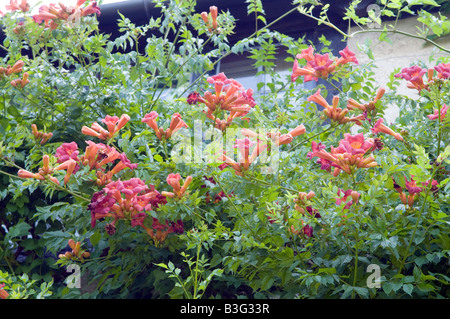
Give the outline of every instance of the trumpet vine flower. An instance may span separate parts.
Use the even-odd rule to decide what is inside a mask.
[[[382,119],[378,119],[373,128],[371,129],[373,134],[384,133],[389,135],[394,136],[394,138],[400,141],[403,141],[403,137],[398,133],[395,132],[391,129],[385,125],[383,123],[384,120]]]
[[[174,198],[174,197],[181,198],[183,197],[188,187],[192,181],[193,180],[192,176],[188,176],[185,180],[182,186],[180,183],[181,178],[180,174],[169,174],[166,180],[169,185],[173,188],[173,192],[164,192],[166,191],[161,192],[162,195],[167,197]]]
[[[310,46],[306,49],[302,50],[302,52],[295,57],[291,78],[293,82],[300,76],[304,76],[304,82],[312,81],[313,80],[317,81],[319,78],[326,79],[340,67],[350,62],[358,64],[355,54],[347,47],[343,50],[339,51],[340,58],[331,59],[328,53],[322,54],[314,54],[314,48]],[[306,60],[306,67],[299,67],[298,60],[302,59]]]
[[[445,104],[443,104],[440,111],[440,116],[439,114],[439,110],[435,109],[433,114],[427,115],[427,116],[430,120],[434,120],[438,119],[439,120],[440,118],[440,122],[444,121],[448,111],[449,108],[450,107]]]
[[[174,113],[171,120],[169,127],[165,130],[157,125],[156,118],[158,117],[158,113],[154,111],[146,114],[141,122],[145,123],[151,128],[155,131],[157,138],[161,140],[165,139],[169,139],[175,132],[184,127],[188,129],[188,125],[182,120],[180,113]]]
[[[317,89],[319,90],[315,93],[307,98],[308,101],[314,102],[325,108],[324,109],[324,114],[333,121],[340,124],[344,124],[348,122],[353,122],[358,125],[362,125],[361,120],[365,120],[365,116],[362,114],[352,117],[346,117],[349,110],[347,108],[343,109],[338,107],[339,103],[339,97],[334,95],[331,107],[321,94],[321,89]]]
[[[334,167],[333,175],[337,176],[342,170],[349,174],[353,174],[354,170],[358,168],[367,168],[374,167],[378,165],[373,155],[365,156],[374,149],[374,140],[371,138],[365,139],[362,133],[355,135],[351,135],[347,133],[339,143],[338,148],[331,147],[331,153],[327,152],[324,148],[319,148],[316,143],[316,150],[314,150],[308,154],[308,158],[318,157],[322,159],[332,167]]]
[[[102,121],[107,127],[107,130],[100,125],[96,122],[93,123],[90,128],[84,125],[81,132],[86,135],[96,137],[102,140],[110,140],[115,137],[119,130],[123,128],[130,118],[127,114],[123,114],[120,118],[116,116],[111,116],[107,115]]]

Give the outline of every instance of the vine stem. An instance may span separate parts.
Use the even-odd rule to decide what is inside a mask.
[[[422,40],[436,47],[445,52],[450,53],[450,49],[445,48],[432,40],[422,36],[413,34],[395,29],[365,29],[351,33],[347,33],[342,30],[332,23],[321,18],[316,17],[311,14],[306,13],[299,10],[301,14],[314,20],[331,28],[335,30],[339,33],[346,38],[352,38],[358,34],[369,33],[381,33],[385,32],[390,33],[395,33],[414,38]],[[396,23],[398,19],[398,14],[397,16]]]
[[[436,47],[445,52],[450,53],[450,49],[448,49],[429,39],[428,38],[402,31],[395,29],[386,30],[382,29],[371,29],[369,30],[363,30],[357,31],[351,34],[347,35],[347,37],[351,38],[359,34],[368,33],[380,33],[384,32],[400,34],[405,36],[422,40]]]

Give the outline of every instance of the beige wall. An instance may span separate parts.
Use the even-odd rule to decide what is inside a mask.
[[[425,41],[398,34],[391,33],[387,36],[391,39],[392,44],[378,40],[380,33],[375,32],[373,33],[362,33],[356,35],[348,41],[349,48],[355,52],[360,64],[366,63],[371,61],[364,52],[358,49],[358,44],[363,44],[368,37],[372,42],[372,50],[375,60],[373,61],[377,68],[373,70],[376,73],[375,78],[379,85],[388,88],[384,85],[389,81],[389,75],[397,68],[407,67],[416,61],[420,60],[426,63],[428,67],[435,67],[435,62],[429,62],[429,56],[434,53],[436,58],[440,56],[450,55],[441,51],[433,45],[425,45]],[[414,17],[398,21],[397,29],[406,32],[416,34],[417,26],[421,27],[421,24]],[[418,97],[416,90],[408,89],[405,81],[401,79],[398,93],[402,95],[406,95],[412,98]],[[398,115],[398,107],[391,105],[386,113],[385,119],[388,123],[393,121]],[[436,42],[443,46],[450,49],[450,36],[444,36]],[[351,33],[358,31],[358,28],[352,28]]]

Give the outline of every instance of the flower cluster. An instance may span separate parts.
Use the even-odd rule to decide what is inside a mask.
[[[179,220],[175,222],[170,222],[166,220],[163,224],[157,218],[153,218],[152,224],[151,228],[147,226],[146,230],[148,234],[153,240],[156,246],[157,246],[164,242],[167,237],[170,233],[182,234],[184,230],[184,226],[183,221]]]
[[[99,139],[108,141],[115,137],[119,130],[125,126],[131,118],[126,114],[124,114],[120,117],[107,115],[102,121],[107,127],[107,131],[100,125],[96,122],[93,123],[90,128],[86,126],[83,126],[81,131],[83,134],[99,138]]]
[[[81,249],[81,242],[77,241],[76,243],[73,239],[68,239],[68,244],[71,249],[70,253],[68,250],[65,254],[59,254],[58,258],[66,260],[72,260],[83,261],[84,258],[88,258],[90,257],[90,253]]]
[[[291,79],[294,83],[299,76],[304,76],[304,82],[315,80],[316,81],[320,78],[327,79],[330,74],[334,73],[336,69],[350,62],[358,64],[355,54],[347,47],[343,50],[339,51],[340,58],[331,59],[328,53],[322,55],[320,54],[314,53],[314,49],[311,45],[306,49],[302,50],[301,54],[298,54],[295,59]],[[298,62],[301,58],[307,61],[306,67],[300,68]]]
[[[27,0],[10,0],[10,4],[5,6],[6,10],[13,11],[21,11],[25,13],[29,11],[30,10],[30,6],[27,1]],[[20,3],[18,2],[20,1]]]
[[[108,234],[113,235],[116,231],[116,224],[119,219],[128,220],[133,227],[141,226],[157,245],[161,244],[169,234],[173,232],[178,233],[183,233],[183,225],[182,221],[172,222],[167,221],[163,224],[157,219],[152,217],[151,225],[145,222],[149,215],[145,212],[153,210],[167,203],[166,197],[155,189],[153,185],[146,185],[145,182],[137,178],[131,178],[130,180],[124,181],[119,180],[108,184],[100,191],[94,194],[87,209],[91,212],[91,226],[95,227],[97,220],[109,217],[114,219],[111,223],[106,224],[105,228]]]
[[[358,109],[362,111],[367,113],[368,112],[374,111],[376,108],[376,103],[383,97],[385,93],[385,89],[381,86],[377,91],[375,98],[367,103],[362,104],[353,99],[352,98],[348,99],[347,107],[349,110],[353,110]]]
[[[40,168],[39,169],[38,173],[33,173],[26,170],[20,169],[18,172],[18,176],[22,178],[29,178],[41,180],[46,180],[48,179],[54,183],[59,185],[59,181],[56,177],[52,176],[54,170],[50,165],[50,159],[49,155],[44,155],[42,161],[42,167]]]
[[[69,23],[79,21],[80,18],[91,14],[96,14],[100,15],[100,8],[97,6],[97,2],[95,1],[90,2],[87,6],[83,7],[82,6],[87,0],[77,0],[75,6],[67,6],[60,2],[57,4],[43,5],[39,8],[39,12],[37,15],[33,15],[33,20],[39,24],[44,23],[46,27],[48,27],[55,30],[62,21],[69,22]]]
[[[7,67],[0,67],[0,79],[11,76],[12,74],[16,74],[22,72],[24,64],[25,63],[21,60],[16,61],[13,66],[7,65]],[[29,81],[29,75],[26,71],[22,74],[22,78],[10,80],[10,84],[15,87],[24,88],[27,83],[28,85]]]
[[[303,215],[306,212],[313,217],[317,218],[321,217],[317,210],[317,209],[312,208],[310,201],[311,199],[315,197],[315,192],[311,191],[307,193],[305,192],[299,192],[298,197],[294,199],[295,204],[294,208]]]
[[[363,133],[352,135],[346,133],[337,148],[331,147],[331,153],[325,151],[325,146],[313,142],[312,147],[312,152],[308,153],[308,158],[310,159],[314,157],[321,159],[320,163],[326,170],[331,171],[331,167],[334,167],[333,175],[336,176],[342,171],[352,175],[357,168],[367,168],[374,167],[378,165],[373,155],[365,156],[367,154],[373,151],[375,144],[372,138],[365,139]]]
[[[395,77],[400,78],[407,80],[407,87],[411,89],[415,89],[419,91],[425,90],[429,90],[429,85],[432,80],[433,75],[434,71],[431,69],[422,68],[418,65],[414,65],[414,66],[403,68],[400,73],[394,75]],[[424,83],[423,78],[423,74],[427,74],[428,79],[428,83]]]
[[[32,133],[35,138],[36,142],[37,142],[41,145],[45,144],[53,135],[53,133],[49,132],[50,133],[46,133],[38,131],[36,124],[32,124],[31,126],[32,130]]]
[[[156,120],[159,114],[155,111],[152,111],[144,116],[141,121],[147,124],[151,128],[155,131],[157,137],[161,140],[165,139],[169,139],[175,132],[184,127],[188,129],[188,126],[182,119],[181,115],[178,113],[173,114],[169,127],[165,131],[162,127],[158,127]]]
[[[343,109],[338,107],[339,103],[339,96],[334,96],[332,102],[331,107],[321,94],[321,89],[318,89],[318,91],[312,95],[308,97],[308,101],[311,101],[316,103],[323,107],[324,107],[324,114],[333,121],[340,124],[344,124],[349,122],[353,122],[358,125],[362,125],[361,120],[365,120],[365,116],[361,114],[357,116],[351,117],[345,117],[349,111],[347,108]]]
[[[19,170],[18,175],[24,178],[33,178],[41,180],[49,179],[53,182],[59,185],[58,179],[51,175],[56,171],[60,171],[65,170],[64,185],[68,183],[70,177],[82,167],[89,167],[90,170],[96,170],[96,182],[98,186],[102,186],[111,182],[114,175],[126,168],[136,169],[138,165],[130,162],[125,153],[121,153],[111,146],[100,143],[95,143],[91,141],[86,141],[87,146],[83,155],[81,155],[76,142],[64,143],[56,149],[56,154],[55,154],[57,166],[50,167],[50,159],[49,155],[44,155],[42,168],[40,168],[38,173],[34,173],[24,170]],[[116,134],[129,120],[129,115],[123,115],[120,119],[115,116],[107,116],[103,121],[108,127],[108,131],[93,125],[98,131],[96,136],[108,139],[113,138]],[[33,134],[39,137],[36,126],[32,126]],[[105,167],[114,162],[107,172]],[[87,133],[86,127],[81,132]]]
[[[430,86],[438,80],[446,80],[450,78],[450,63],[442,63],[437,65],[433,68],[423,68],[417,65],[412,66],[403,68],[400,73],[394,75],[395,77],[404,79],[409,82],[406,83],[407,87],[411,89],[416,89],[419,93],[423,90],[430,90]],[[427,77],[427,81],[425,83],[423,77],[426,73]]]
[[[288,144],[292,142],[294,137],[298,136],[306,132],[305,126],[301,124],[286,134],[282,134],[279,132],[268,132],[265,136],[246,128],[242,129],[241,133],[246,137],[242,139],[236,139],[234,146],[234,148],[239,150],[240,157],[237,163],[225,153],[220,154],[219,159],[220,161],[224,161],[224,164],[231,166],[235,170],[235,174],[240,176],[249,169],[250,165],[254,162],[261,153],[272,146],[278,146]],[[256,143],[248,138],[251,137],[257,140]]]
[[[247,138],[241,139],[236,139],[236,142],[233,148],[237,148],[240,152],[241,156],[238,163],[224,153],[220,155],[219,160],[223,161],[234,169],[236,175],[242,176],[244,171],[248,170],[249,166],[255,161],[258,156],[268,145],[260,142],[256,143]],[[258,144],[253,149],[250,155],[250,149],[256,144]]]
[[[249,89],[245,90],[243,86],[238,82],[236,80],[227,78],[223,72],[207,79],[208,82],[214,86],[215,91],[214,93],[206,91],[203,96],[199,95],[190,95],[190,103],[194,104],[194,102],[205,104],[209,108],[205,112],[208,118],[212,120],[215,125],[215,127],[223,131],[231,124],[234,119],[239,118],[243,118],[256,104],[253,95],[253,90]],[[224,119],[220,119],[218,116],[222,111],[229,112]]]
[[[209,9],[210,10],[209,14],[206,12],[202,12],[200,15],[207,27],[209,32],[216,32],[218,29],[218,24],[217,20],[218,14],[218,8],[215,6],[210,6]]]
[[[399,196],[403,204],[412,207],[417,197],[423,190],[423,188],[429,185],[430,181],[428,181],[419,186],[415,180],[413,174],[409,180],[404,176],[405,182],[405,187],[409,193],[404,193],[403,188],[393,179],[394,188],[399,194]],[[436,180],[431,180],[431,188],[432,192],[437,192],[438,183]]]
[[[169,174],[166,180],[169,185],[173,188],[173,192],[167,192],[163,191],[161,194],[164,196],[172,198],[179,198],[179,199],[183,197],[187,189],[187,188],[192,181],[192,176],[188,176],[185,180],[182,186],[180,183],[181,178],[180,174]]]
[[[138,178],[133,178],[126,181],[117,180],[106,185],[101,192],[95,193],[88,207],[91,213],[91,226],[95,228],[96,220],[106,217],[113,217],[114,221],[107,227],[115,227],[116,220],[128,218],[132,220],[132,225],[134,226],[143,222],[142,216],[140,213],[144,210],[152,210],[150,199],[156,196],[155,191],[146,192],[149,188],[143,181]]]

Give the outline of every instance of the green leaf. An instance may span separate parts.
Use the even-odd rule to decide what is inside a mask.
[[[16,225],[10,228],[9,231],[6,236],[7,240],[9,240],[13,238],[20,237],[28,235],[28,232],[31,227],[28,223],[24,222],[21,222]]]
[[[90,237],[90,241],[93,246],[97,246],[97,245],[99,242],[101,238],[101,235],[99,231],[95,231]]]
[[[411,284],[403,284],[402,288],[405,292],[411,296],[412,294],[412,293],[414,286]]]
[[[11,105],[7,109],[8,113],[14,117],[18,118],[22,115],[21,114],[17,109],[16,107]]]

